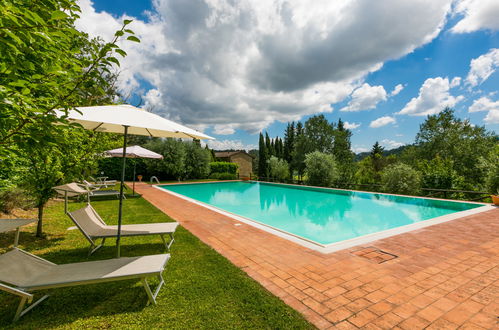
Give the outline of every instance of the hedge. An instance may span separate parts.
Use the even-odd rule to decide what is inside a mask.
[[[224,173],[237,174],[238,166],[237,164],[229,162],[210,162],[209,164],[210,168],[210,172],[211,174],[216,173]]]

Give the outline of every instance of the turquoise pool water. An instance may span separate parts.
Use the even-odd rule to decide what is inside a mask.
[[[283,185],[253,182],[226,182],[215,183],[164,185],[160,187],[235,214],[245,217],[281,230],[325,245],[385,230],[390,229],[449,214],[482,206],[476,204],[406,197],[369,193]]]

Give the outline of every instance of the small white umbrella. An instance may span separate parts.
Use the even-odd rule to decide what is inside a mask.
[[[128,158],[140,158],[159,159],[163,159],[162,155],[149,150],[140,146],[134,145],[136,146],[129,146],[126,148],[125,157]],[[104,155],[111,157],[122,157],[123,153],[123,148],[116,148],[118,149],[109,150],[104,152]],[[134,191],[135,185],[136,163],[134,161],[133,174],[133,181],[132,194],[135,195]]]
[[[121,180],[119,208],[118,218],[117,253],[118,258],[120,255],[120,246],[122,215],[123,191],[126,161],[126,147],[128,134],[156,137],[190,138],[197,139],[215,139],[197,131],[136,107],[129,105],[109,105],[106,106],[77,107],[76,110],[70,110],[67,114],[62,111],[56,111],[56,115],[66,119],[71,122],[79,123],[86,129],[100,132],[104,132],[124,134],[123,148],[122,158],[123,156]]]

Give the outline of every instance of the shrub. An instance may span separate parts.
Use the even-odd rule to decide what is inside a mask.
[[[289,177],[289,168],[288,164],[285,160],[272,156],[269,161],[270,173],[271,177],[280,181],[283,181]]]
[[[336,180],[339,174],[337,165],[333,155],[319,152],[318,150],[314,152],[310,153],[305,156],[305,174],[307,178],[307,183],[311,185],[330,186],[334,180]]]
[[[33,207],[33,202],[27,195],[25,191],[19,188],[9,188],[11,189],[0,191],[0,212],[7,213],[11,213],[14,209],[19,208],[27,209]]]
[[[490,158],[488,161],[487,171],[487,176],[485,181],[486,187],[488,191],[493,194],[499,195],[499,145],[491,154]]]
[[[237,164],[229,162],[213,162],[209,163],[210,173],[226,173],[237,174],[238,166]]]
[[[420,161],[418,166],[422,174],[421,178],[421,182],[422,186],[426,188],[443,189],[452,189],[457,186],[458,176],[456,172],[453,168],[453,162],[449,159],[441,159],[439,156],[429,161],[425,160]]]
[[[230,173],[212,173],[210,176],[211,179],[220,180],[233,180],[237,179],[237,178],[236,174]]]
[[[390,165],[383,171],[382,176],[382,182],[384,190],[387,192],[399,194],[405,194],[409,195],[416,194],[420,191],[421,183],[421,177],[420,173],[408,165],[400,163]]]

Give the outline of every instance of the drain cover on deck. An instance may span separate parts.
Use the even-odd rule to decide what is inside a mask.
[[[372,262],[379,264],[396,258],[399,257],[395,255],[381,250],[374,247],[363,247],[359,249],[352,252],[354,255],[367,259]]]

